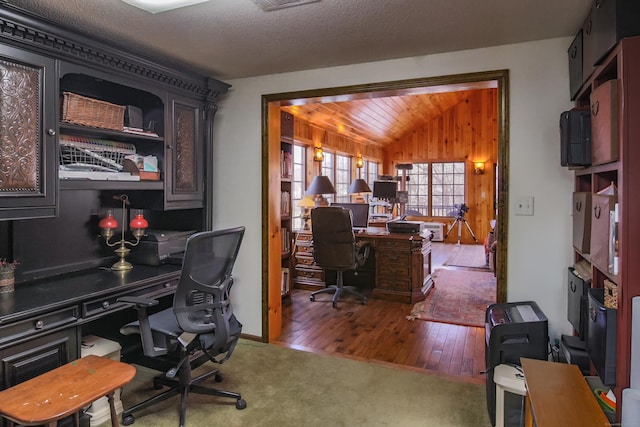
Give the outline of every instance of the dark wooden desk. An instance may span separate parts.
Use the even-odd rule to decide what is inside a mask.
[[[521,358],[522,365],[527,391],[525,402],[525,427],[565,427],[569,426],[584,427],[610,427],[610,423],[595,398],[584,377],[576,365]]]
[[[366,264],[354,272],[345,271],[345,284],[371,288],[375,298],[406,303],[414,303],[424,299],[434,285],[431,275],[431,240],[418,234],[400,233],[387,233],[384,228],[370,227],[366,232],[356,233],[356,239],[370,242],[372,249],[370,257]],[[336,273],[324,271],[313,262],[313,246],[310,232],[297,232],[294,251],[294,274],[293,281],[295,286],[303,289],[316,290],[331,282]]]
[[[174,294],[180,272],[180,266],[166,265],[155,267],[136,265],[133,270],[123,273],[115,272],[108,269],[94,269],[16,285],[15,292],[0,295],[0,391],[79,358],[83,326],[93,324],[99,319],[121,311],[129,306],[116,301],[120,296],[131,295],[159,298]],[[111,327],[116,331],[121,324],[115,324]]]

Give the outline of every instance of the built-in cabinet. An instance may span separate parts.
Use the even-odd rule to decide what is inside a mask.
[[[621,391],[630,384],[631,318],[632,297],[640,295],[640,262],[640,245],[640,225],[637,220],[637,214],[640,210],[640,199],[637,194],[640,183],[640,169],[636,166],[640,155],[640,90],[640,37],[623,38],[600,63],[576,95],[576,107],[590,108],[592,133],[592,166],[575,170],[575,190],[574,203],[579,203],[582,211],[585,203],[584,215],[591,215],[586,219],[581,215],[574,215],[574,221],[578,221],[578,234],[574,228],[574,250],[576,263],[590,265],[593,289],[589,290],[588,337],[592,340],[597,338],[599,343],[589,342],[589,346],[596,354],[592,354],[591,365],[614,389],[620,409]],[[588,244],[585,240],[586,235],[591,235]]]
[[[105,315],[122,311],[126,306],[117,302],[118,295],[131,295],[170,298],[175,289],[180,267],[135,265],[133,270],[120,274],[99,267],[111,265],[117,257],[104,243],[97,224],[107,209],[114,209],[119,221],[122,213],[121,200],[113,197],[126,193],[131,208],[142,209],[152,229],[181,231],[210,229],[212,225],[212,170],[212,124],[219,96],[228,89],[228,85],[182,67],[178,68],[109,46],[24,14],[13,6],[2,3],[0,7],[0,98],[0,257],[18,261],[15,292],[3,296],[0,308],[0,388],[4,388],[44,372],[79,357],[81,337],[87,332],[103,329],[117,332],[121,319],[102,322]],[[68,118],[65,107],[69,94],[117,106],[125,111],[124,120],[136,120],[134,131],[115,126],[87,125]],[[151,173],[134,180],[116,175],[78,174],[78,164],[94,161],[98,164],[121,164],[110,156],[116,150],[157,159],[159,174]],[[103,152],[69,142],[100,143],[110,149]]]

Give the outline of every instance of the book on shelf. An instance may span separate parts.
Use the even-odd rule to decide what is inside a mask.
[[[291,234],[290,230],[286,228],[282,228],[281,231],[281,245],[282,253],[289,253],[291,249]]]
[[[154,137],[158,137],[160,136],[156,133],[152,131],[145,130],[140,128],[128,127],[125,126],[122,131],[122,132],[127,133],[145,136]]]
[[[292,170],[293,164],[292,153],[282,150],[281,149],[280,158],[280,169],[281,177],[287,179],[292,177]]]
[[[613,211],[610,211],[609,232],[609,252],[608,273],[616,275],[619,273],[619,249],[618,230],[619,216],[618,203],[615,203]]]
[[[281,216],[290,216],[291,214],[291,203],[290,192],[286,191],[282,191],[281,194]]]

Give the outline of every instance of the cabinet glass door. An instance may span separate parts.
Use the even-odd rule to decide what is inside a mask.
[[[184,208],[197,208],[203,206],[203,159],[201,147],[202,143],[202,128],[200,120],[201,106],[192,100],[176,98],[172,102],[172,138],[167,147],[167,152],[166,203],[167,208],[177,207]]]
[[[56,182],[57,158],[55,150],[56,119],[55,106],[55,60],[4,46],[0,50],[0,141],[0,220],[24,218],[49,217],[56,215]]]

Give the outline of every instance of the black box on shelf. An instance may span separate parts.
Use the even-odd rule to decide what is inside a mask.
[[[587,322],[587,351],[595,369],[604,384],[610,386],[614,386],[616,382],[617,322],[617,310],[608,308],[604,306],[604,288],[590,288],[588,292],[588,302],[589,318]]]
[[[588,301],[587,294],[591,284],[590,280],[585,280],[577,275],[576,270],[572,267],[568,267],[568,294],[567,317],[574,329],[582,340],[586,339],[586,333],[588,309]]]
[[[561,166],[587,166],[591,165],[591,110],[574,108],[570,110],[563,112],[560,117]]]
[[[143,116],[142,109],[131,105],[127,105],[125,110],[124,119],[124,125],[132,128],[143,129]]]
[[[567,363],[577,365],[583,374],[587,376],[590,372],[590,360],[586,348],[586,342],[576,336],[562,335],[560,345],[560,354],[561,360]]]

